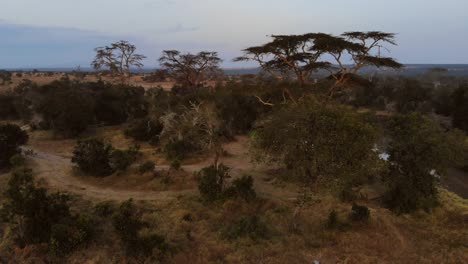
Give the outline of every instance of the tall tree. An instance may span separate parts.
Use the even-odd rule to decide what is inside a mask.
[[[332,76],[335,81],[334,85],[329,90],[329,96],[333,96],[335,91],[346,86],[349,82],[353,80],[361,69],[367,66],[377,67],[380,68],[385,67],[398,69],[404,66],[391,57],[381,57],[381,48],[386,49],[385,44],[396,45],[394,33],[388,33],[376,31],[370,32],[347,32],[338,37],[330,35],[323,34],[315,41],[314,46],[310,49],[330,55],[334,59],[334,63],[338,65],[338,69],[330,71]],[[346,63],[348,60],[352,60],[350,64]]]
[[[244,50],[244,55],[233,60],[236,61],[257,61],[263,70],[278,78],[278,73],[286,74],[293,73],[297,78],[301,85],[305,84],[313,72],[321,68],[327,68],[332,65],[327,62],[319,62],[318,60],[323,53],[321,50],[313,49],[315,40],[325,34],[317,33],[310,33],[301,35],[272,35],[273,40],[270,42],[261,46],[250,47]]]
[[[205,82],[220,74],[221,70],[219,65],[222,61],[218,56],[218,52],[213,52],[203,51],[196,54],[187,53],[183,55],[180,51],[174,50],[165,50],[159,60],[161,66],[165,69],[179,82],[184,86],[193,87],[201,86]]]
[[[95,58],[91,64],[95,70],[108,69],[113,75],[117,75],[121,77],[123,82],[129,75],[132,67],[140,69],[144,66],[143,65],[142,60],[147,58],[143,55],[135,53],[136,51],[136,46],[126,41],[121,40],[117,42],[113,43],[109,46],[95,48],[96,54]]]
[[[381,56],[381,49],[384,48],[384,44],[396,45],[394,33],[374,32],[348,32],[338,36],[321,33],[311,33],[300,35],[272,35],[273,40],[263,45],[251,47],[244,50],[244,55],[233,60],[236,61],[254,61],[258,62],[262,69],[274,76],[278,78],[278,73],[283,74],[288,74],[293,73],[302,86],[309,81],[312,73],[321,69],[324,69],[330,72],[331,76],[335,81],[329,90],[329,96],[332,97],[335,91],[346,86],[356,79],[358,73],[364,66],[399,68],[403,66],[392,58]],[[290,92],[286,88],[285,92],[290,98],[294,100]],[[325,59],[329,57],[332,58],[333,63]],[[259,97],[259,100],[265,104],[272,105],[264,102]],[[351,64],[347,63],[350,60]]]

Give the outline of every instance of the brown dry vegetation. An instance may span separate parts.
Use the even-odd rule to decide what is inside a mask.
[[[193,172],[208,164],[210,160],[183,166],[185,171],[167,171],[167,166],[161,166],[157,174],[140,175],[131,168],[126,172],[101,179],[80,176],[73,172],[69,160],[75,141],[56,139],[48,132],[35,131],[31,133],[31,139],[28,146],[37,152],[37,156],[30,159],[30,164],[46,186],[74,194],[74,205],[76,210],[89,211],[97,201],[111,200],[113,204],[134,197],[145,221],[150,224],[147,230],[154,230],[166,236],[169,244],[173,246],[173,253],[161,260],[161,263],[308,263],[318,259],[323,263],[465,263],[468,259],[468,202],[454,194],[441,189],[441,205],[431,213],[419,212],[409,215],[398,216],[383,208],[375,201],[363,199],[358,202],[367,206],[372,210],[370,223],[355,223],[349,220],[350,205],[339,201],[326,192],[315,192],[304,197],[296,185],[282,182],[271,169],[254,166],[247,155],[248,140],[244,136],[224,146],[229,155],[223,159],[232,168],[235,176],[247,172],[254,176],[259,200],[252,203],[235,200],[210,204],[203,203],[199,197]],[[99,219],[99,233],[89,246],[78,250],[66,258],[67,263],[134,263],[124,256],[109,219]],[[223,229],[244,217],[257,215],[268,229],[268,239],[253,240],[249,238],[226,240],[221,234]],[[29,246],[22,249],[14,247],[14,252],[3,252],[11,245],[6,239],[0,245],[0,256],[9,258],[9,263],[45,263],[46,246]],[[134,143],[122,136],[117,126],[96,129],[86,136],[97,135],[110,141],[118,148],[125,148]],[[331,210],[336,210],[342,227],[331,230],[324,225]],[[162,165],[162,157],[154,152],[154,148],[142,144],[143,160],[151,159]],[[56,167],[51,168],[46,159],[41,159],[41,155],[49,155]],[[2,190],[6,184],[7,174],[0,177]],[[298,204],[301,200],[302,207],[298,211]],[[164,180],[166,173],[171,180]],[[0,234],[6,238],[9,234]]]

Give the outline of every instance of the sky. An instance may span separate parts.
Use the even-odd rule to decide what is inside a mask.
[[[388,55],[403,63],[440,64],[468,64],[468,0],[275,0],[39,0],[1,0],[0,17],[0,68],[69,67],[88,67],[94,56],[93,48],[121,40],[127,40],[136,45],[139,53],[146,54],[145,67],[157,67],[157,60],[164,49],[176,49],[186,52],[217,51],[224,60],[223,67],[247,67],[252,65],[232,62],[233,58],[240,55],[242,49],[267,42],[271,34],[298,34],[312,32],[339,34],[348,31],[369,31],[374,30],[397,33],[398,47],[391,46]]]

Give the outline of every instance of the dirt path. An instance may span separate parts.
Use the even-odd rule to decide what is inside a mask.
[[[178,191],[156,191],[134,190],[120,190],[98,186],[88,183],[72,174],[73,165],[70,159],[59,155],[28,148],[24,148],[24,150],[31,150],[35,153],[31,157],[32,168],[35,172],[38,179],[44,179],[50,189],[63,191],[79,195],[97,200],[111,200],[122,201],[132,198],[136,200],[155,200],[162,201],[171,200],[181,196],[198,194],[198,190],[194,189]],[[298,196],[297,192],[285,190],[274,186],[264,181],[258,167],[251,163],[247,150],[247,138],[238,138],[238,140],[223,146],[229,155],[223,158],[222,162],[231,168],[231,174],[233,178],[238,177],[246,173],[250,173],[255,178],[255,187],[259,195],[286,201],[294,199]],[[182,166],[182,169],[190,173],[196,172],[210,164],[211,160],[207,160],[200,163]],[[170,166],[158,166],[158,170],[168,170]]]

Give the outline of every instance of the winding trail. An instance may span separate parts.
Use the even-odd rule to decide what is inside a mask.
[[[73,175],[73,165],[70,159],[56,154],[42,151],[28,147],[24,147],[23,151],[30,151],[34,153],[30,156],[31,166],[38,180],[44,179],[49,189],[67,192],[96,200],[108,200],[123,201],[131,198],[135,200],[156,201],[169,201],[181,196],[187,196],[198,195],[198,189],[160,191],[144,190],[124,190],[104,187],[95,185],[87,182]],[[220,161],[231,168],[231,174],[233,178],[239,177],[245,173],[249,173],[255,178],[255,186],[257,193],[261,196],[272,198],[285,201],[290,201],[298,198],[298,192],[286,190],[282,188],[274,186],[270,183],[266,182],[262,179],[264,175],[261,171],[265,168],[260,168],[251,163],[247,151],[247,139],[241,138],[237,141],[229,143],[224,146],[229,155]],[[209,159],[195,164],[183,165],[182,169],[190,173],[196,172],[209,165],[212,160]],[[156,166],[158,170],[169,170],[169,165]]]

